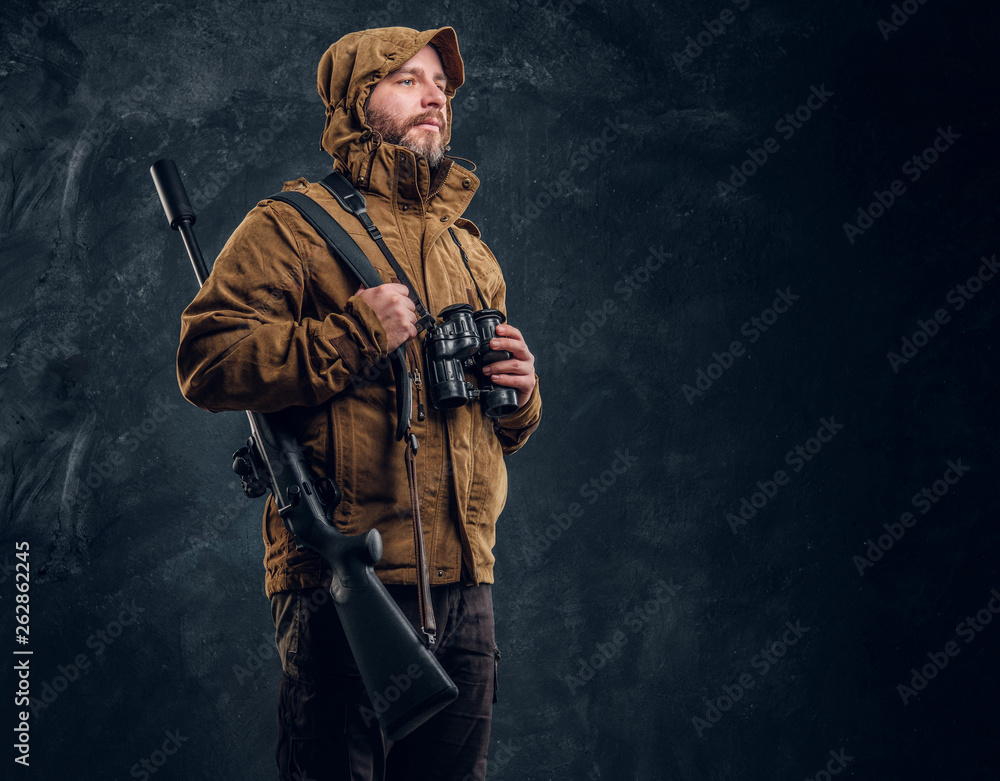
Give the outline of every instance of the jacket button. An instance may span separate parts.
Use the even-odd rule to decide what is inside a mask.
[[[442,216],[440,219],[441,222],[447,222],[449,219],[449,217],[447,216]]]
[[[467,178],[465,178],[462,182],[462,186],[466,189],[467,189],[471,188],[472,184],[471,179]]]
[[[438,570],[437,574],[439,578],[440,577],[444,577],[445,574],[443,570]]]
[[[408,206],[407,204],[404,204],[400,206],[402,211],[407,211],[409,207]]]

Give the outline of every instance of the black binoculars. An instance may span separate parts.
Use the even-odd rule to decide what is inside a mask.
[[[484,414],[491,419],[499,419],[514,413],[518,408],[517,393],[514,388],[493,385],[482,372],[484,366],[511,358],[511,352],[491,349],[490,343],[496,334],[496,326],[505,322],[504,314],[498,309],[485,309],[474,312],[472,305],[461,303],[446,307],[438,314],[442,321],[428,331],[424,341],[425,358],[428,374],[428,387],[431,404],[437,410],[447,410],[462,406],[477,396],[483,405]],[[479,386],[476,390],[465,378],[465,368],[475,373]]]

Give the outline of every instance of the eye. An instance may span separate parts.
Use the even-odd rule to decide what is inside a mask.
[[[409,82],[413,82],[413,79],[411,78],[404,78],[406,79],[401,79],[398,83],[403,84],[401,83]]]

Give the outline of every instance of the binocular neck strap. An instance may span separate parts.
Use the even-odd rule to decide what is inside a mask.
[[[429,313],[415,289],[408,276],[398,263],[385,243],[381,233],[368,215],[363,195],[338,171],[334,171],[319,183],[330,192],[342,207],[356,217],[374,241],[399,280],[408,290],[409,298],[413,301],[418,316],[417,331],[429,329],[435,322],[435,318]]]
[[[489,309],[491,308],[485,299],[471,270],[468,258],[456,235],[450,226],[447,230],[451,236],[453,241],[459,249],[463,261],[473,282],[482,305],[483,309]]]

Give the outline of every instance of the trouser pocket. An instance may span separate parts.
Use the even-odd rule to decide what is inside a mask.
[[[333,605],[326,601],[311,599],[318,592],[298,591],[285,598],[290,604],[276,604],[279,647],[282,651],[284,672],[279,683],[277,710],[278,738],[276,748],[276,758],[280,781],[341,781],[345,769],[370,765],[371,759],[360,755],[354,734],[364,729],[355,723],[364,712],[360,707],[368,702],[358,671],[342,633]],[[363,741],[361,747],[371,751],[370,741]]]

